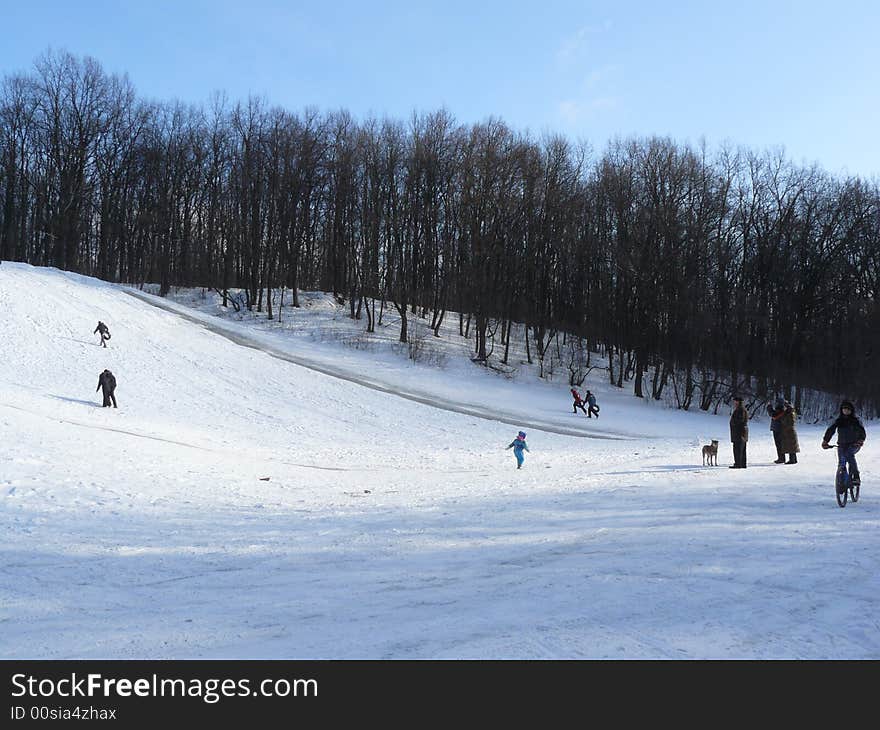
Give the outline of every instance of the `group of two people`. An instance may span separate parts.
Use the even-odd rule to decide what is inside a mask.
[[[594,417],[599,418],[599,407],[595,395],[588,389],[583,398],[581,396],[576,388],[572,387],[570,391],[573,398],[573,411],[576,415],[578,407],[590,418]]]
[[[837,433],[838,454],[841,465],[848,464],[853,483],[860,484],[860,477],[855,456],[865,441],[866,433],[864,426],[856,414],[852,401],[844,400],[841,404],[838,416],[825,432],[822,443],[822,449],[831,448],[830,439]],[[796,414],[791,404],[782,398],[777,398],[773,405],[768,405],[767,410],[777,452],[776,464],[796,464],[799,445],[795,426]],[[748,412],[744,406],[742,396],[733,397],[734,407],[730,419],[730,434],[734,455],[734,464],[729,468],[746,468],[746,448],[748,440]]]

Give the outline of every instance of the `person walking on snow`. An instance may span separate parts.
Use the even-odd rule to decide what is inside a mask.
[[[841,403],[839,416],[825,432],[822,443],[822,449],[832,448],[829,443],[832,436],[837,432],[837,440],[838,456],[841,464],[848,462],[853,485],[860,486],[860,475],[855,457],[866,439],[866,432],[863,424],[856,415],[852,402],[846,400]]]
[[[585,415],[588,415],[585,406],[584,402],[581,397],[576,388],[572,387],[570,391],[574,400],[573,405],[573,413],[577,414],[577,409],[580,408]]]
[[[103,403],[102,407],[109,407],[112,400],[112,405],[115,409],[117,406],[115,395],[116,381],[115,377],[109,369],[105,369],[99,376],[98,386],[96,392],[100,389],[103,395]]]
[[[529,451],[528,447],[525,440],[526,436],[525,432],[520,431],[512,443],[508,445],[505,450],[513,448],[514,450],[514,454],[517,460],[517,469],[521,469],[524,459],[523,451]]]
[[[107,348],[106,341],[111,338],[109,331],[109,329],[102,321],[98,321],[97,326],[93,333],[100,333],[102,346]]]
[[[590,390],[586,390],[586,398],[589,404],[588,417],[592,418],[594,414],[598,420],[599,414],[599,407],[595,396]]]

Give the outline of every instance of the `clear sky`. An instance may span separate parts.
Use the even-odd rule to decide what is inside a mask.
[[[203,102],[217,89],[237,101],[252,92],[293,111],[311,105],[323,110],[346,108],[360,119],[369,114],[405,119],[415,110],[447,109],[461,122],[478,121],[494,115],[520,130],[561,132],[571,138],[588,140],[599,151],[613,135],[666,135],[686,143],[705,139],[711,148],[726,140],[758,150],[782,145],[794,162],[817,163],[830,172],[880,178],[880,3],[875,0],[688,2],[539,0],[401,1],[167,0],[0,0],[0,75],[32,68],[34,59],[50,47],[96,58],[108,72],[126,72],[143,98]]]

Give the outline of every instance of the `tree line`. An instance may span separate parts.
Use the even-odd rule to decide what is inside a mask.
[[[244,290],[244,306],[276,317],[276,289],[289,290],[297,307],[297,289],[331,291],[370,332],[382,310],[394,308],[400,317],[399,340],[407,342],[412,317],[426,318],[437,336],[448,311],[458,318],[458,335],[472,339],[476,362],[507,364],[513,338],[529,360],[543,364],[550,351],[569,363],[571,383],[582,381],[594,352],[607,356],[609,381],[644,398],[672,398],[679,408],[716,409],[736,391],[754,408],[783,392],[801,412],[819,392],[847,395],[870,414],[880,401],[875,357],[880,356],[880,186],[857,177],[842,178],[788,161],[783,152],[686,145],[662,137],[615,139],[600,152],[559,135],[530,136],[494,118],[473,124],[458,123],[447,110],[413,114],[409,120],[354,118],[347,111],[289,111],[256,97],[233,103],[217,93],[203,106],[141,99],[126,76],[106,73],[95,59],[47,51],[29,72],[5,75],[0,90],[0,259],[52,266],[119,282],[211,287],[236,307],[231,290]]]

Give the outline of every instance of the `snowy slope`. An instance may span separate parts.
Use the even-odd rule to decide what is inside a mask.
[[[285,657],[289,658],[536,657],[878,657],[878,512],[873,476],[880,468],[871,436],[862,454],[863,500],[840,510],[831,489],[835,458],[817,448],[822,428],[800,426],[801,464],[775,467],[767,423],[753,423],[749,470],[700,467],[699,442],[714,437],[722,441],[721,464],[728,464],[727,417],[668,411],[591,383],[604,407],[598,423],[572,414],[566,388],[498,377],[466,364],[435,370],[370,351],[305,340],[284,332],[184,309],[224,335],[132,296],[126,289],[68,273],[5,262],[0,267],[0,332],[5,360],[0,375],[0,567],[0,657]],[[547,427],[528,431],[531,451],[521,472],[506,447],[518,421]],[[104,366],[117,374],[119,409],[102,409],[94,387]],[[114,336],[105,350],[92,332],[101,318]],[[506,423],[455,412],[467,408],[501,416]],[[291,363],[291,359],[339,372],[346,380]],[[404,389],[415,401],[383,391]]]

